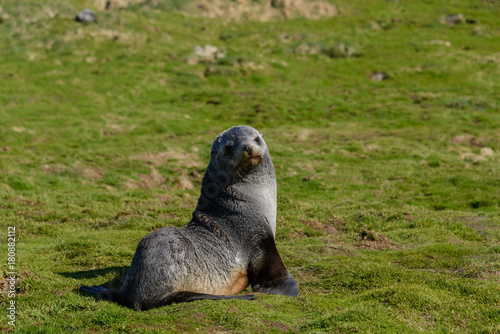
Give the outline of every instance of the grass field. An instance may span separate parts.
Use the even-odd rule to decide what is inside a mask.
[[[1,331],[21,333],[155,333],[176,332],[235,333],[272,332],[325,333],[500,333],[500,2],[496,0],[408,1],[328,0],[338,8],[339,15],[315,20],[302,19],[274,21],[224,20],[182,15],[183,1],[146,2],[119,9],[99,10],[93,1],[12,1],[0,1],[0,219],[2,248]],[[299,284],[298,298],[259,294],[256,301],[200,301],[138,312],[78,292],[77,284],[119,285],[130,264],[137,244],[147,233],[168,225],[180,227],[187,223],[196,204],[212,141],[223,129],[245,123],[263,132],[273,160],[278,183],[277,245],[284,262]],[[16,327],[8,325],[7,227],[16,228]],[[196,45],[213,45],[221,51],[219,59],[205,59],[192,55]],[[86,6],[97,11],[97,24],[74,23],[73,16]],[[372,80],[375,73],[387,80]],[[455,22],[450,14],[463,14]]]

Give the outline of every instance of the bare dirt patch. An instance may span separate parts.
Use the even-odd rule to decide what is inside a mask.
[[[105,172],[106,171],[91,167],[90,167],[83,169],[82,176],[85,178],[94,181],[98,181],[104,177]]]
[[[288,0],[239,0],[235,1],[213,0],[196,0],[190,2],[182,8],[181,12],[186,15],[191,16],[215,18],[221,18],[235,20],[252,20],[259,21],[286,20],[298,18],[318,19],[324,17],[336,16],[339,12],[334,5],[326,1]],[[128,7],[131,5],[149,3],[156,4],[160,2],[159,0],[147,1],[149,0],[94,0],[95,5],[101,10],[117,10]]]
[[[0,279],[0,296],[7,297],[8,293],[9,282],[6,279],[7,277]],[[16,286],[18,282],[18,279],[16,276]]]
[[[333,235],[339,234],[339,231],[334,227],[317,221],[311,220],[300,220],[301,222],[302,223],[314,229],[319,230],[325,233]]]
[[[179,150],[175,150],[169,149],[168,151],[157,153],[146,152],[131,156],[130,159],[134,160],[138,160],[145,161],[153,166],[161,165],[171,160],[177,160],[182,166],[190,168],[195,167],[201,167],[204,165],[200,162],[200,158],[197,154],[191,153],[187,153]]]
[[[358,249],[376,250],[393,249],[397,249],[400,247],[396,243],[385,236],[368,230],[363,230],[360,234],[360,242],[354,246]]]
[[[316,1],[312,2],[303,0],[262,0],[258,1],[250,0],[226,1],[220,0],[195,0],[184,7],[182,11],[185,15],[215,18],[223,18],[233,20],[250,20],[261,21],[284,20],[299,18],[318,19],[324,17],[329,17],[336,16],[338,12],[335,6],[325,1]]]
[[[42,205],[38,202],[37,201],[24,198],[21,196],[17,196],[19,197],[10,198],[9,200],[13,202],[21,203],[28,206],[38,206]]]
[[[119,211],[115,217],[116,220],[120,220],[135,217],[140,217],[140,215],[136,213],[132,213],[127,211]]]
[[[301,141],[305,140],[310,136],[316,133],[314,131],[310,129],[303,129],[301,130],[300,131],[298,135],[297,133],[297,139],[301,140]]]
[[[264,320],[264,322],[267,326],[267,327],[272,329],[274,328],[284,332],[288,332],[290,327],[282,323],[268,320]]]
[[[149,2],[146,0],[94,0],[95,5],[101,10],[118,9],[125,8],[131,5],[135,4],[139,4]]]
[[[140,180],[136,180],[130,179],[126,181],[125,186],[126,188],[131,189],[143,188],[144,189],[152,189],[165,181],[165,178],[153,167],[150,174],[140,174],[139,176]]]
[[[304,231],[292,231],[289,236],[292,240],[301,239],[306,237],[304,233],[302,232]]]
[[[169,202],[172,198],[172,196],[167,194],[161,194],[163,195],[158,195],[156,198],[162,202]]]
[[[456,144],[467,144],[471,146],[475,146],[477,147],[481,146],[481,143],[479,139],[470,134],[460,134],[462,135],[457,135],[450,139],[449,142]]]
[[[192,183],[189,179],[187,175],[184,174],[179,177],[179,178],[176,182],[176,183],[180,189],[185,190],[190,190],[194,189],[194,187]]]
[[[38,277],[38,275],[31,273],[26,273],[26,272],[15,276],[15,285],[17,289],[16,291],[16,295],[24,294],[22,293],[26,292],[25,289],[21,288],[20,286],[20,282],[27,277],[31,275],[32,276]],[[9,279],[9,275],[6,275],[0,279],[0,296],[7,298],[8,296],[10,284],[7,280],[8,277]]]
[[[490,223],[486,222],[486,219],[482,217],[466,216],[462,216],[455,219],[456,220],[462,222],[468,222],[467,226],[483,235],[483,236],[488,237],[490,236],[499,230],[500,230],[500,226]]]
[[[68,169],[68,167],[64,165],[60,164],[55,164],[51,165],[47,164],[45,164],[41,166],[41,169],[46,173],[56,173],[54,174],[60,173]]]
[[[101,180],[104,176],[105,175],[105,171],[97,168],[92,167],[88,167],[84,165],[79,162],[76,162],[74,167],[76,171],[80,173],[84,178],[93,181],[97,181]]]
[[[404,214],[405,216],[405,220],[409,222],[410,222],[414,221],[418,219],[419,218],[415,216],[410,212],[408,212]]]

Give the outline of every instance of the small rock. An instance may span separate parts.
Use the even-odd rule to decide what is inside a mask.
[[[186,63],[190,65],[195,65],[199,63],[214,63],[219,60],[225,57],[226,55],[225,51],[221,50],[214,46],[210,45],[200,46],[202,45],[196,45],[194,49],[192,54],[186,59]]]
[[[89,9],[84,9],[81,11],[76,15],[74,20],[78,22],[85,23],[96,23],[97,21],[97,17],[94,13],[94,12]]]
[[[356,47],[347,43],[338,43],[331,47],[326,47],[322,49],[322,53],[332,58],[343,58],[356,57],[360,56],[360,54],[357,49]]]
[[[386,73],[378,71],[378,72],[373,73],[370,77],[372,80],[377,81],[381,81],[389,79],[389,77]]]
[[[483,31],[481,27],[477,26],[472,30],[471,34],[473,35],[480,36],[486,36],[489,34],[484,31]]]
[[[484,147],[482,148],[481,148],[480,152],[482,156],[493,156],[494,154],[494,152],[492,148],[488,147]]]
[[[441,45],[449,47],[451,46],[451,42],[447,41],[439,40],[431,40],[429,43],[429,44],[434,45]]]
[[[294,53],[300,55],[313,55],[321,53],[321,47],[307,44],[308,43],[300,43],[300,44],[296,46],[293,50]]]
[[[368,144],[367,146],[366,144],[366,149],[369,151],[373,151],[379,149],[380,147],[379,145],[375,144]]]
[[[448,24],[451,26],[453,26],[457,24],[462,24],[466,23],[466,20],[462,13],[458,13],[460,14],[452,14],[445,16],[441,17],[440,22],[443,24]]]
[[[203,46],[197,45],[194,49],[194,54],[199,57],[203,59],[210,60],[214,60],[219,59],[225,57],[225,52],[224,52],[220,50],[216,47],[211,45],[207,45]]]
[[[465,161],[470,161],[474,163],[474,164],[478,164],[480,162],[488,160],[483,156],[474,154],[470,152],[467,152],[460,155],[460,158]]]

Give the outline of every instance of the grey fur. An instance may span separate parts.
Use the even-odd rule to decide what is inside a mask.
[[[295,281],[285,268],[276,249],[274,241],[276,225],[276,181],[272,162],[266,144],[257,130],[247,126],[238,126],[225,131],[218,136],[212,145],[211,158],[202,182],[201,194],[190,222],[181,229],[167,227],[149,234],[140,242],[121,291],[110,292],[101,288],[81,286],[83,290],[112,299],[136,310],[143,310],[172,303],[202,299],[225,299],[229,298],[252,299],[252,296],[227,296],[241,292],[249,284],[257,291],[296,296],[297,288]]]

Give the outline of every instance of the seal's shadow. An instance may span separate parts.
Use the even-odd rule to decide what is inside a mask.
[[[59,275],[77,280],[77,284],[83,283],[80,280],[93,278],[101,276],[108,276],[109,278],[109,273],[114,273],[115,277],[107,282],[101,283],[99,285],[109,290],[118,290],[122,287],[129,269],[129,266],[124,266],[120,267],[111,267],[107,268],[76,272],[62,272],[58,273]],[[77,287],[76,290],[80,293],[81,293]]]

